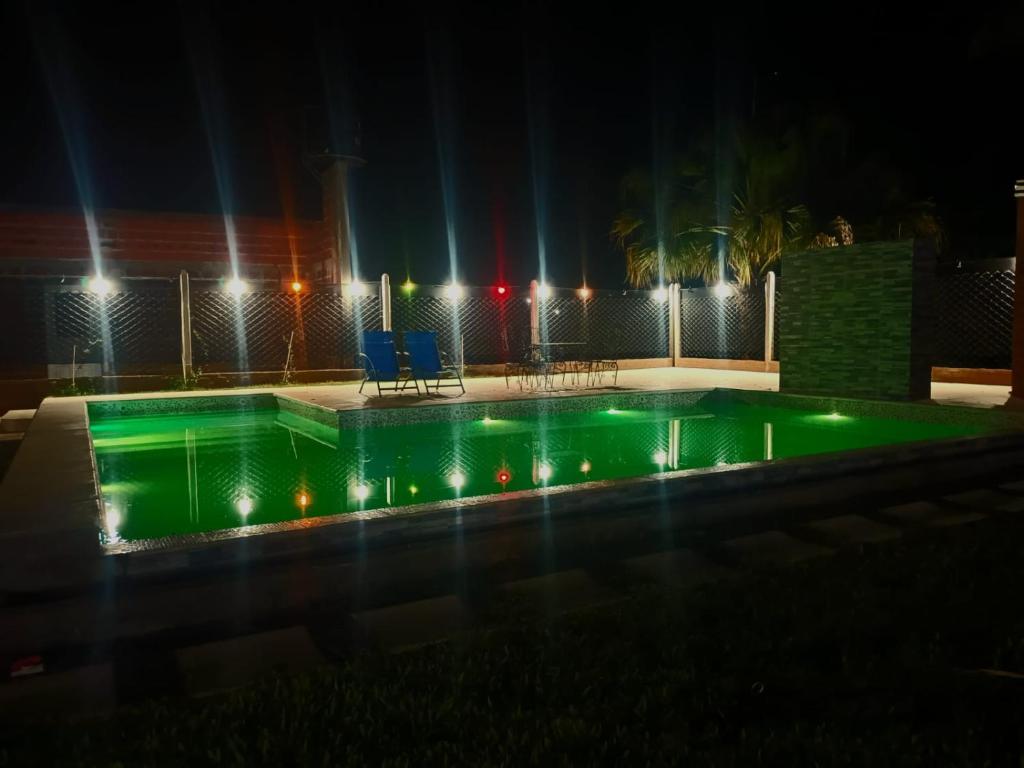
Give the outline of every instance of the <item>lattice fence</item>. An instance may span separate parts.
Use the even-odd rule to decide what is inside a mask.
[[[581,298],[576,292],[554,291],[552,296],[543,300],[540,307],[540,327],[542,336],[549,342],[583,342],[590,356],[617,359],[663,358],[669,356],[669,305],[667,300],[658,300],[651,291],[593,291],[587,299]]]
[[[1009,270],[965,272],[939,275],[937,280],[936,301],[935,365],[952,367],[1009,368],[1011,363],[1014,287],[1014,272]]]
[[[725,359],[743,359],[764,360],[765,300],[763,286],[755,286],[749,290],[735,293],[725,297],[718,297],[711,289],[684,289],[681,293],[681,338],[682,356],[689,357]]]
[[[78,363],[100,363],[104,361],[104,349],[109,346],[109,369],[113,371],[138,371],[154,365],[171,363],[180,360],[180,330],[179,297],[176,283],[169,281],[141,281],[120,286],[118,290],[102,297],[78,287],[46,285],[43,298],[46,362],[67,364],[74,358]]]
[[[103,362],[105,337],[110,345],[109,373],[167,372],[180,364],[180,299],[177,280],[121,280],[116,291],[103,298],[87,291],[83,285],[36,278],[0,278],[0,318],[7,333],[0,351],[0,369],[6,378],[44,376],[46,363]],[[360,329],[381,329],[381,302],[374,288],[369,296],[345,297],[333,286],[295,296],[276,290],[255,290],[236,299],[213,282],[193,280],[191,296],[194,365],[209,372],[234,370],[282,370],[291,334],[295,368],[310,370],[356,368]],[[410,296],[397,289],[392,294],[392,324],[401,345],[401,330],[438,330],[440,346],[466,364],[493,364],[522,358],[530,342],[530,307],[526,288],[511,288],[505,297],[485,288],[469,288],[454,302],[440,286],[418,286]],[[585,300],[574,291],[556,289],[539,303],[540,328],[544,341],[584,343],[587,354],[614,359],[668,357],[669,304],[648,291],[595,291]],[[934,364],[953,367],[1008,368],[1011,363],[1014,272],[1005,268],[938,275]],[[708,289],[684,289],[680,296],[681,352],[688,357],[763,360],[765,305],[762,286],[726,297],[718,297]],[[776,286],[776,308],[785,300],[781,279]],[[779,323],[775,323],[775,360],[779,351]],[[243,332],[245,357],[238,355]]]
[[[401,332],[408,330],[437,330],[439,347],[450,354],[453,360],[461,360],[466,364],[493,364],[522,359],[530,338],[530,308],[524,292],[512,288],[507,296],[499,296],[487,289],[465,289],[463,295],[452,301],[440,286],[417,286],[415,293],[408,295],[397,290],[392,296],[392,325],[401,347]]]
[[[360,330],[379,330],[381,326],[380,300],[377,295],[354,297],[342,296],[336,291],[327,290],[297,295],[274,291],[254,291],[237,298],[219,289],[190,289],[194,364],[208,371],[223,370],[282,370],[285,363],[291,338],[296,369],[332,369],[357,367],[358,339]]]

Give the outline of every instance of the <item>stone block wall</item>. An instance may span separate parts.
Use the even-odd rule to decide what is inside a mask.
[[[782,273],[785,286],[778,308],[781,390],[787,392],[888,399],[926,399],[930,393],[935,257],[929,243],[902,242],[869,243],[805,252],[783,257]]]

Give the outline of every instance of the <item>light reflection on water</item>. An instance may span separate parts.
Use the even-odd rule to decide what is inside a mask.
[[[675,470],[767,460],[969,433],[964,427],[851,418],[776,409],[731,405],[715,412],[698,406],[665,411],[607,411],[548,415],[537,421],[502,419],[340,431],[276,411],[103,419],[93,422],[92,430],[105,506],[101,535],[109,543],[375,509],[654,474]]]

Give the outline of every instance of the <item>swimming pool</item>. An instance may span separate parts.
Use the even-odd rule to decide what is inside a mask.
[[[580,485],[779,460],[883,446],[970,436],[993,431],[991,419],[946,416],[956,409],[786,397],[767,393],[737,397],[718,391],[589,396],[527,401],[334,413],[273,397],[181,399],[89,404],[90,430],[102,502],[101,541],[106,545],[232,530],[278,523],[301,524],[328,516],[348,517],[372,511],[414,509],[433,504],[570,490]],[[891,408],[905,409],[894,419]]]

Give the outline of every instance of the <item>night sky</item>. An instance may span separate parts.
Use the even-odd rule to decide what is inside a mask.
[[[753,103],[841,113],[852,128],[854,154],[884,154],[900,171],[914,198],[935,200],[957,258],[1012,256],[1013,222],[1012,180],[1024,176],[1024,139],[1019,122],[1024,19],[1022,4],[954,3],[893,11],[888,4],[821,4],[820,10],[782,13],[768,4],[728,8],[728,14],[636,2],[617,4],[432,4],[424,6],[333,4],[331,12],[281,2],[268,10],[242,4],[133,4],[3,5],[0,74],[5,103],[0,146],[0,205],[74,209],[78,194],[55,101],[60,104],[98,208],[214,212],[223,209],[207,137],[212,134],[226,179],[227,206],[239,214],[317,218],[320,202],[318,185],[302,164],[303,151],[333,125],[334,142],[345,143],[357,124],[366,166],[355,173],[355,222],[361,274],[439,283],[449,276],[439,143],[447,167],[462,281],[524,283],[539,273],[536,203],[539,199],[551,283],[622,286],[625,263],[607,235],[619,201],[620,178],[629,167],[651,167],[653,120],[677,150],[720,121],[737,120]],[[856,190],[826,190],[837,202],[855,198]]]

